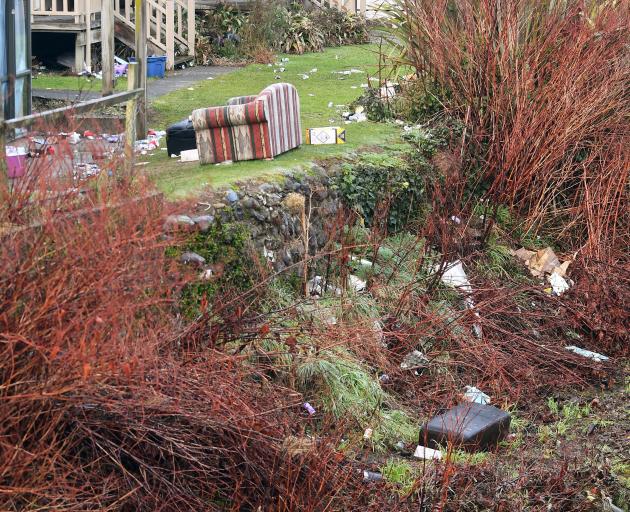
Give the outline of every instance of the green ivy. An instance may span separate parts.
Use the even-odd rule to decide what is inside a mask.
[[[348,206],[361,215],[367,225],[371,225],[376,208],[384,201],[389,201],[388,227],[394,231],[402,229],[411,221],[419,219],[425,212],[424,196],[426,180],[429,175],[430,166],[412,166],[404,153],[395,154],[387,153],[369,153],[359,157],[356,162],[343,164],[340,173],[332,179],[332,187],[337,189]]]
[[[186,285],[182,292],[181,301],[181,308],[185,315],[190,318],[199,314],[201,304],[204,298],[209,301],[220,291],[228,289],[245,290],[251,287],[253,283],[251,256],[247,249],[251,234],[244,223],[222,223],[218,221],[205,232],[198,232],[194,234],[174,253],[172,249],[167,250],[169,255],[178,256],[185,251],[194,252],[205,258],[208,265],[223,265],[223,272],[216,278],[209,281],[199,281]]]

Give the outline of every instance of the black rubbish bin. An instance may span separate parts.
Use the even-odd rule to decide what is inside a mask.
[[[166,131],[166,140],[168,155],[170,156],[174,155],[179,156],[181,152],[185,150],[196,149],[196,142],[194,128],[191,120],[186,119],[168,127]]]

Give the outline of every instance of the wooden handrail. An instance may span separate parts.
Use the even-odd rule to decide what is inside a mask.
[[[94,99],[72,105],[58,108],[43,112],[4,121],[0,123],[0,130],[4,129],[7,130],[30,127],[40,121],[54,121],[64,117],[68,114],[78,114],[92,111],[97,108],[105,107],[123,103],[136,98],[144,92],[141,88],[115,94],[108,96]]]
[[[92,111],[97,108],[127,103],[125,150],[127,165],[131,169],[133,165],[133,148],[137,133],[135,125],[139,117],[144,116],[143,112],[136,112],[139,103],[145,96],[145,90],[141,87],[137,87],[136,72],[137,63],[131,63],[130,68],[132,83],[136,88],[123,92],[67,106],[9,120],[4,120],[2,110],[0,108],[0,198],[4,197],[9,191],[9,183],[6,165],[6,149],[7,135],[16,129],[31,127],[41,121],[53,122],[63,118],[69,114],[73,115]],[[2,95],[0,90],[0,100],[2,100]]]

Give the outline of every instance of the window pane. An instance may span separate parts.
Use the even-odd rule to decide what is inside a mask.
[[[26,78],[20,78],[15,81],[14,99],[15,113],[15,117],[20,117],[26,115],[26,99],[25,94],[28,90],[26,86]]]
[[[15,0],[15,18],[16,70],[17,73],[28,70],[29,66],[27,51],[28,41],[27,42],[26,21],[26,17],[25,0]]]

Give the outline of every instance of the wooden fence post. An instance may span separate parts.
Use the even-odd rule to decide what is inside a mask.
[[[195,30],[195,0],[188,0],[187,15],[187,29],[188,51],[188,55],[195,57],[195,41],[196,37]]]
[[[175,63],[175,41],[174,37],[175,9],[174,0],[166,0],[166,69],[170,70],[174,69]],[[162,13],[158,12],[160,19]],[[178,23],[182,23],[181,18]],[[160,36],[158,31],[158,33],[158,39]]]
[[[105,96],[113,94],[114,88],[113,78],[114,56],[114,19],[113,4],[114,0],[102,0],[101,17],[101,41],[102,83],[102,95]]]
[[[138,100],[135,96],[126,103],[125,134],[125,145],[124,149],[125,157],[125,170],[127,176],[131,176],[133,172],[135,161],[134,149],[136,138],[136,120],[138,104]],[[138,71],[139,65],[134,62],[130,62],[128,68],[127,74],[128,80],[128,90],[135,90],[138,86]]]
[[[147,132],[146,123],[146,92],[147,54],[147,28],[146,15],[147,11],[146,0],[135,0],[136,11],[135,14],[135,39],[136,59],[137,65],[136,69],[137,79],[136,77],[137,87],[143,89],[143,92],[137,103],[136,134],[143,138],[145,137]]]

